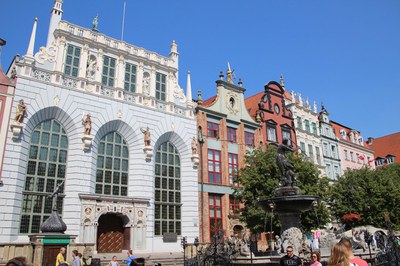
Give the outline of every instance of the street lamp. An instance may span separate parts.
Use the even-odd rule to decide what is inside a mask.
[[[181,241],[181,245],[183,249],[183,253],[184,265],[185,265],[186,256],[185,255],[187,245],[187,241],[186,237],[182,237]]]

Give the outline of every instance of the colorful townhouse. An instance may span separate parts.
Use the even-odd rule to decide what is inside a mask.
[[[233,83],[232,73],[229,69],[225,80],[222,71],[216,83],[217,87],[217,95],[203,102],[199,93],[198,105],[196,109],[199,134],[200,161],[199,166],[199,204],[200,242],[208,242],[212,241],[212,236],[224,229],[226,236],[237,234],[240,238],[242,233],[247,230],[246,225],[239,221],[240,213],[240,204],[235,199],[231,186],[239,184],[235,180],[239,168],[245,167],[245,158],[246,152],[258,147],[262,139],[261,125],[254,120],[247,111],[244,98],[244,89],[240,80],[237,85]]]
[[[250,114],[257,122],[262,123],[262,136],[265,143],[263,143],[264,146],[268,144],[276,145],[281,144],[284,139],[289,140],[291,146],[296,147],[297,141],[296,135],[293,115],[286,105],[285,98],[289,97],[288,93],[285,90],[278,82],[271,81],[264,86],[264,91],[249,97],[245,99],[246,106],[249,110]]]
[[[327,110],[323,104],[322,105],[321,110],[318,115],[320,135],[321,135],[323,159],[324,159],[325,169],[326,176],[332,180],[335,180],[339,176],[343,175],[339,150],[339,139],[335,134],[331,123],[329,118],[329,114]]]
[[[36,25],[35,20],[27,52],[21,59],[15,58],[7,75],[15,78],[15,96],[10,104],[13,86],[1,73],[1,138],[5,139],[2,178],[4,186],[0,188],[1,221],[0,234],[0,247],[10,251],[2,257],[6,260],[19,254],[33,255],[32,238],[40,234],[40,227],[52,213],[54,205],[67,227],[65,233],[72,238],[69,243],[82,252],[83,247],[94,255],[100,253],[124,253],[131,248],[134,253],[149,254],[156,252],[181,252],[181,237],[186,236],[191,243],[199,235],[198,214],[198,187],[197,170],[198,156],[192,148],[192,143],[197,131],[195,108],[190,89],[185,92],[180,86],[178,77],[179,57],[177,45],[173,40],[168,57],[102,34],[96,17],[91,29],[78,26],[63,19],[62,0],[55,0],[51,13],[47,44],[35,51]],[[54,262],[50,255],[50,246],[42,246],[34,252],[43,252],[37,258]],[[249,128],[255,132],[256,124],[249,122]],[[50,197],[57,190],[57,202]],[[238,93],[231,97],[239,102]],[[42,265],[42,261],[35,261],[34,265]],[[12,105],[11,118],[7,113]]]
[[[317,106],[315,101],[311,107],[308,98],[304,101],[300,93],[296,94],[293,90],[289,96],[290,97],[286,97],[286,107],[292,112],[295,123],[295,127],[297,142],[297,147],[299,147],[304,156],[310,161],[316,165],[320,172],[320,176],[325,176],[325,165],[322,152],[322,140],[319,126]]]
[[[377,168],[382,167],[389,164],[398,163],[400,160],[400,132],[399,132],[388,135],[377,138],[368,138],[367,142],[370,147],[374,150],[374,163]]]
[[[331,120],[331,124],[333,129],[336,136],[339,141],[339,152],[340,154],[342,171],[344,172],[348,169],[359,169],[366,166],[370,167],[371,169],[375,169],[375,166],[373,162],[374,155],[374,151],[368,144],[364,139],[359,131],[355,130]]]

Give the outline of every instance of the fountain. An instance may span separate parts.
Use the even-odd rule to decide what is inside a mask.
[[[282,144],[278,145],[278,153],[276,157],[276,162],[281,174],[281,179],[280,186],[275,191],[275,197],[267,199],[261,200],[257,203],[266,211],[270,211],[272,210],[277,214],[281,224],[281,229],[280,233],[282,240],[282,244],[284,251],[288,245],[293,246],[295,252],[301,251],[303,242],[303,234],[299,228],[300,224],[300,219],[301,213],[309,210],[317,204],[318,197],[314,196],[300,194],[300,188],[294,185],[296,181],[296,175],[293,169],[293,165],[287,161],[286,153],[294,151],[292,147],[288,144],[290,140],[284,139]]]

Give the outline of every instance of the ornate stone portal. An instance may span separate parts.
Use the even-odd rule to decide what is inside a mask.
[[[99,221],[102,215],[114,214],[122,218],[124,228],[129,234],[129,248],[133,250],[144,250],[146,246],[147,209],[148,199],[142,199],[126,197],[105,196],[89,194],[80,194],[81,204],[81,209],[80,242],[87,243],[95,243],[96,252],[98,249],[97,244],[98,236]]]

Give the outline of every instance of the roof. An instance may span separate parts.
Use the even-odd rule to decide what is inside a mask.
[[[259,93],[258,93],[245,99],[245,104],[248,111],[250,115],[254,120],[256,116],[256,111],[259,109],[258,104],[265,92],[264,91]]]
[[[217,97],[216,95],[202,102],[201,106],[207,107],[212,105],[215,101]]]
[[[373,139],[372,144],[370,145],[375,151],[375,157],[387,158],[385,157],[388,155],[393,155],[397,157],[396,161],[399,162],[400,160],[400,132],[398,132],[389,135]]]
[[[359,131],[348,127],[331,120],[331,123],[333,130],[334,133],[339,140],[346,142],[351,142],[350,138],[349,137],[350,132],[355,132],[360,136],[358,137],[362,137],[360,132]],[[359,145],[362,147],[362,146],[367,148],[372,149],[368,143],[363,139],[363,145]],[[344,131],[346,135],[346,139],[343,138],[341,134],[341,130],[343,130]]]

